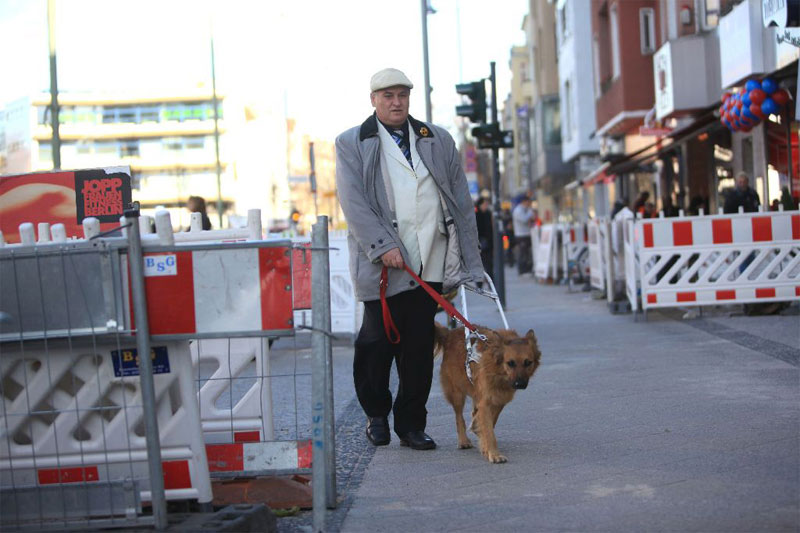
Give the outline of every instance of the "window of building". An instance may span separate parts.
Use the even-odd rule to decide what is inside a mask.
[[[566,1],[563,1],[557,11],[558,25],[560,36],[562,42],[566,40],[571,34],[571,27],[570,22],[569,13]]]
[[[128,123],[128,124],[137,122],[137,108],[134,106],[124,106],[116,109],[116,122],[121,123]]]
[[[543,139],[546,146],[561,145],[561,125],[559,105],[559,99],[552,99],[545,102],[543,106],[543,117],[544,121],[543,128]]]
[[[117,122],[117,112],[116,108],[112,107],[104,107],[102,113],[102,123],[113,123]]]
[[[700,4],[701,6],[701,17],[700,17],[702,29],[708,31],[718,26],[720,14],[720,0],[701,0]]]
[[[139,112],[139,122],[142,123],[158,122],[160,117],[160,110],[159,106],[154,106],[144,106],[140,107]]]
[[[198,136],[196,137],[187,137],[185,140],[185,148],[188,150],[203,149],[205,146],[205,136]]]
[[[564,125],[565,137],[566,141],[571,141],[573,136],[573,118],[574,114],[572,108],[573,103],[572,92],[572,87],[569,79],[565,81],[564,88],[564,108],[565,116]]]
[[[113,155],[118,155],[119,151],[118,143],[115,141],[96,141],[94,144],[94,154]]]
[[[50,142],[39,142],[38,151],[38,155],[39,161],[46,162],[52,162],[52,147]]]
[[[597,35],[594,35],[592,41],[593,67],[594,91],[595,99],[599,99],[601,95],[601,66],[600,59],[599,40]]]
[[[182,150],[183,144],[181,138],[175,137],[165,137],[162,141],[162,149],[169,151],[178,151]]]
[[[640,35],[641,53],[644,55],[648,55],[654,53],[656,49],[655,30],[655,13],[653,8],[643,8],[639,10],[640,28]]]
[[[120,141],[119,149],[120,157],[137,157],[140,155],[139,148],[139,144],[138,140],[126,140],[124,141]]]
[[[612,59],[612,79],[617,79],[621,72],[621,66],[619,34],[619,26],[617,5],[613,5],[610,10],[610,35]]]

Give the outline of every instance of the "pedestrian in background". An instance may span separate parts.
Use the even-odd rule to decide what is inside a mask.
[[[486,272],[493,276],[493,219],[491,211],[489,199],[482,197],[477,200],[475,210],[476,222],[482,263]]]
[[[644,214],[645,206],[649,199],[650,195],[649,191],[642,191],[637,198],[632,207],[633,214],[640,214],[638,213]]]
[[[531,205],[531,198],[524,196],[512,212],[513,227],[515,238],[516,257],[518,273],[521,275],[532,271],[531,236],[531,229],[534,219],[534,215]]]
[[[435,302],[404,269],[406,265],[437,291],[449,291],[466,282],[477,282],[483,279],[474,208],[455,142],[445,129],[418,121],[408,114],[410,93],[413,85],[402,71],[384,68],[370,80],[370,99],[375,112],[361,124],[342,133],[336,140],[336,181],[339,200],[348,225],[348,244],[351,258],[350,271],[357,299],[364,302],[363,322],[355,343],[353,376],[358,399],[367,416],[366,436],[375,447],[390,443],[388,416],[393,411],[394,430],[402,445],[417,449],[433,449],[437,445],[426,432],[426,405],[432,382]],[[399,331],[399,343],[388,340],[383,318],[380,284],[384,267],[388,275],[385,303]],[[393,402],[389,386],[392,364],[395,359],[399,380],[397,394]]]
[[[187,201],[186,208],[192,213],[200,213],[202,218],[202,230],[210,230],[212,226],[206,211],[207,209],[205,199],[199,196],[190,196]]]
[[[724,213],[729,214],[733,214],[738,213],[740,206],[745,213],[752,212],[757,212],[760,205],[760,200],[757,193],[749,185],[749,177],[745,172],[741,172],[737,175],[736,182],[736,187],[726,194],[724,206]]]

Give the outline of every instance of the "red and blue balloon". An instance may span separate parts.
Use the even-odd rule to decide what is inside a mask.
[[[777,83],[772,78],[766,78],[762,80],[748,80],[744,87],[733,92],[725,92],[722,96],[722,104],[719,109],[720,120],[730,131],[749,131],[761,121],[766,119],[770,114],[778,114],[791,98],[789,91],[778,87]]]

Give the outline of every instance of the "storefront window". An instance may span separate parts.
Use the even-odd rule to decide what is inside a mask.
[[[559,99],[554,99],[544,103],[543,109],[544,113],[543,135],[545,144],[549,146],[561,144],[561,126],[559,104]]]

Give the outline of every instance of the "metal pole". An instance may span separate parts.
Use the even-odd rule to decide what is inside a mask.
[[[309,157],[310,171],[309,180],[311,192],[313,196],[314,206],[314,213],[315,217],[319,217],[318,210],[318,205],[317,182],[315,168],[315,160],[314,143],[309,141]]]
[[[328,474],[327,448],[329,444],[327,439],[326,414],[327,371],[326,362],[326,314],[330,324],[329,266],[327,249],[327,221],[322,228],[320,220],[328,217],[318,217],[318,222],[312,226],[312,364],[312,486],[313,518],[313,531],[318,532],[324,530],[325,510],[327,504]]]
[[[49,55],[50,73],[50,91],[51,99],[50,110],[52,129],[51,149],[52,151],[53,169],[61,169],[61,162],[60,151],[61,145],[59,129],[59,111],[57,77],[56,44],[55,25],[56,27],[55,14],[55,0],[48,0],[47,8],[48,20]]]
[[[424,83],[426,114],[426,122],[431,123],[432,121],[432,116],[431,93],[429,67],[428,44],[427,24],[428,6],[428,0],[421,0],[422,35],[423,45],[423,61]]]
[[[221,169],[219,143],[218,108],[218,101],[216,89],[215,64],[214,39],[212,28],[210,40],[211,56],[212,96],[214,116],[214,129],[216,172],[217,196],[217,208],[219,223],[219,227],[223,228],[223,203],[221,193]]]
[[[332,338],[328,335],[323,333],[325,361],[325,384],[324,421],[326,477],[326,506],[330,509],[334,509],[337,502],[335,456],[335,434],[332,347]],[[317,266],[321,272],[317,287],[322,293],[320,309],[314,308],[314,314],[321,317],[320,321],[321,327],[325,332],[331,332],[330,282],[328,226],[328,216],[317,216],[317,223],[313,228],[313,247],[317,249],[312,252],[321,256]],[[312,276],[314,266],[312,261]]]
[[[130,270],[130,280],[134,314],[136,321],[136,339],[144,422],[145,427],[148,465],[150,479],[151,501],[155,527],[159,531],[167,528],[167,515],[158,423],[156,413],[156,403],[152,364],[150,356],[150,347],[149,328],[145,290],[143,254],[140,237],[138,203],[134,203],[124,213],[128,227],[128,255]]]
[[[493,161],[493,177],[492,184],[494,221],[493,228],[494,266],[494,275],[493,277],[497,293],[503,306],[506,304],[505,289],[504,264],[503,261],[502,224],[500,190],[499,147],[492,147]],[[496,77],[495,72],[496,64],[492,60],[490,77],[491,85],[491,123],[498,123],[497,97],[496,94]]]

